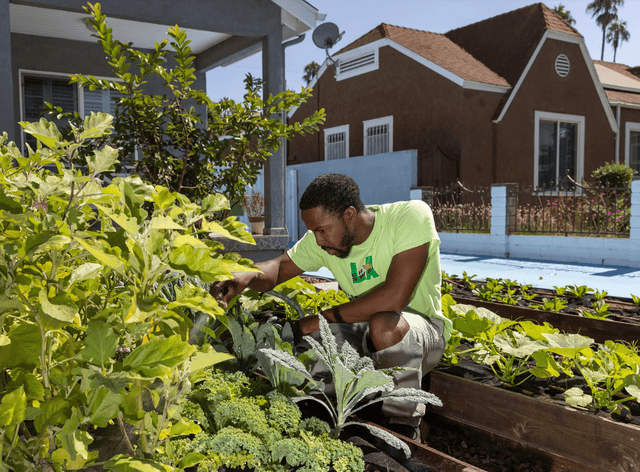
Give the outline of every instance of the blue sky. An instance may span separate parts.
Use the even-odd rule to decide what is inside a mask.
[[[535,3],[535,0],[307,0],[316,8],[327,15],[325,21],[336,23],[344,34],[341,40],[332,50],[336,52],[378,25],[383,23],[441,33]],[[207,93],[214,101],[225,97],[241,101],[243,93],[243,79],[248,72],[257,77],[261,76],[261,53],[229,66],[215,69],[207,73]],[[309,30],[303,42],[286,49],[285,68],[287,87],[297,91],[305,84],[302,78],[304,66],[312,61],[322,64],[325,59],[325,52],[314,45]],[[600,59],[602,32],[591,15],[585,12],[589,0],[544,1],[551,9],[561,2],[576,20],[574,26],[584,37],[592,59]],[[626,0],[619,10],[619,18],[628,23],[631,39],[618,48],[616,62],[634,66],[640,66],[640,0]],[[613,48],[606,43],[604,61],[613,61]]]

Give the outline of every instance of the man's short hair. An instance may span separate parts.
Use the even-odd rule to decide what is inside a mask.
[[[344,174],[328,173],[316,177],[309,185],[304,192],[300,200],[299,205],[300,210],[305,210],[317,207],[322,207],[326,210],[338,216],[342,216],[345,210],[351,206],[355,208],[357,212],[365,211],[365,207],[360,198],[359,188],[356,182],[350,177]]]

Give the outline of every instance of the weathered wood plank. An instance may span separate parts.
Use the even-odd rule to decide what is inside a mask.
[[[616,321],[603,320],[568,314],[551,312],[528,308],[459,297],[453,297],[456,303],[472,305],[488,309],[502,317],[514,320],[523,319],[541,322],[547,322],[562,332],[579,334],[593,338],[596,342],[601,343],[608,340],[633,342],[640,340],[640,324],[627,323]]]
[[[595,415],[530,397],[439,372],[432,371],[429,391],[442,399],[444,406],[436,410],[438,414],[465,422],[473,426],[547,452],[561,456],[585,465],[582,471],[631,472],[640,472],[640,427],[616,422]]]

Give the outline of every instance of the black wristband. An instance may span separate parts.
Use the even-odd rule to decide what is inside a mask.
[[[342,317],[339,310],[339,306],[335,306],[333,309],[334,317],[337,323],[346,323]]]

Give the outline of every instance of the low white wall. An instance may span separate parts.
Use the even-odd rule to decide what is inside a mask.
[[[631,239],[551,236],[532,236],[516,235],[512,236],[484,234],[463,234],[440,232],[441,251],[454,254],[475,255],[518,258],[560,262],[568,262],[611,265],[640,268],[640,243]]]

